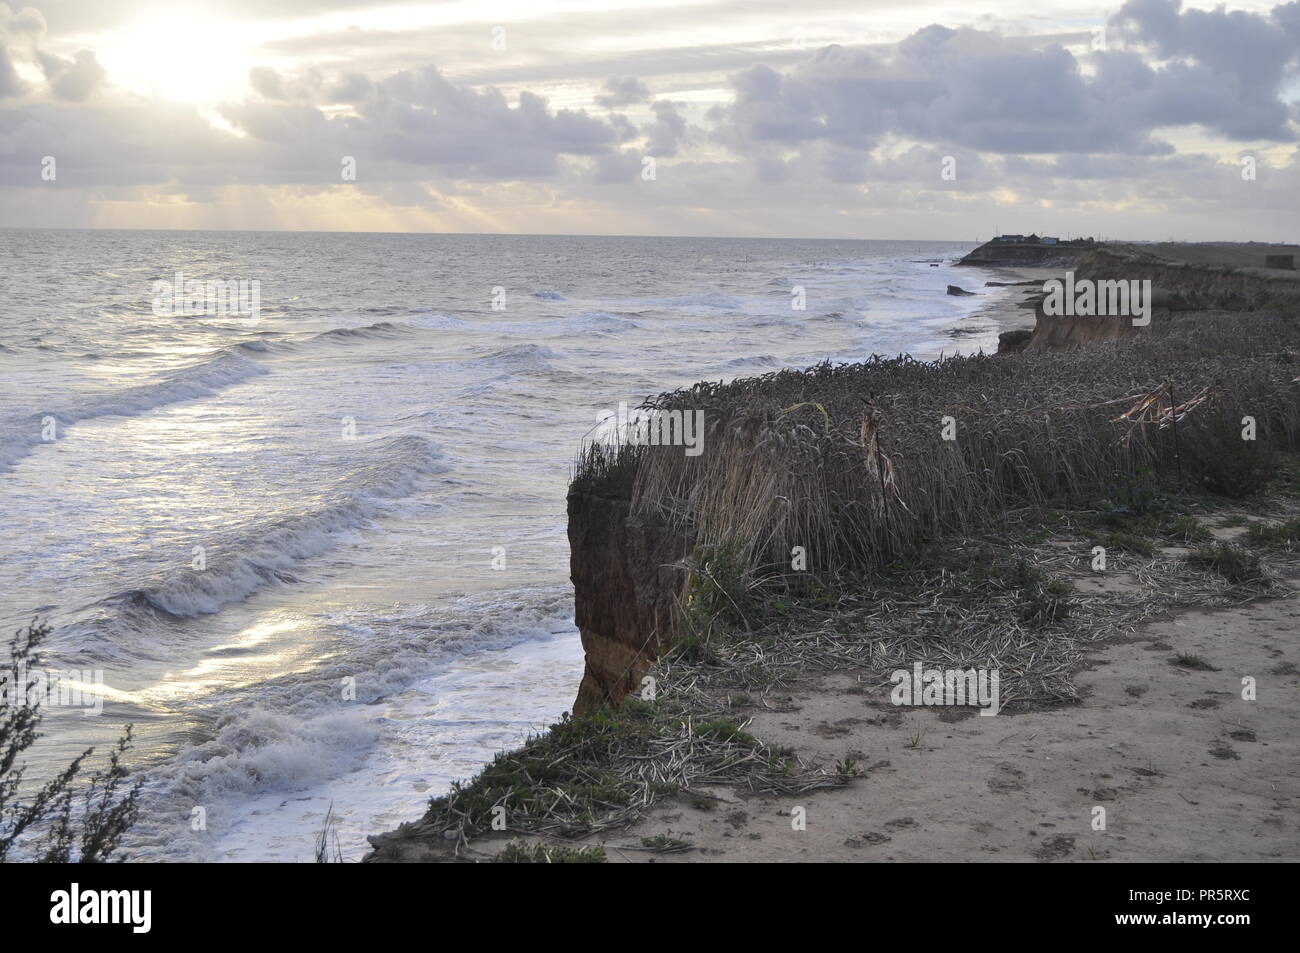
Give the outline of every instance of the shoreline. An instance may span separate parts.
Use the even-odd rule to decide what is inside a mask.
[[[1030,681],[1013,688],[1013,704],[1004,719],[968,718],[969,710],[957,714],[957,721],[923,712],[910,715],[917,725],[902,757],[924,749],[923,736],[944,731],[966,773],[993,793],[1014,794],[1004,816],[989,821],[976,818],[985,788],[975,791],[956,782],[932,787],[919,767],[924,761],[898,762],[902,720],[879,699],[863,703],[864,678],[879,677],[852,662],[876,650],[856,636],[826,634],[857,612],[847,590],[835,589],[838,608],[829,613],[795,594],[765,603],[762,627],[755,631],[730,594],[722,601],[715,596],[733,591],[722,576],[721,550],[703,556],[658,530],[650,535],[622,509],[589,511],[594,499],[615,500],[631,486],[622,469],[643,464],[623,461],[620,456],[589,458],[590,486],[576,481],[570,495],[570,532],[580,628],[587,651],[587,671],[574,718],[531,742],[518,752],[504,753],[477,778],[434,803],[424,819],[370,839],[376,849],[365,860],[488,860],[513,842],[512,853],[526,848],[530,842],[553,844],[556,837],[574,849],[599,848],[604,859],[622,859],[741,860],[788,859],[789,840],[777,836],[782,824],[790,831],[789,806],[808,801],[827,813],[829,827],[801,842],[805,859],[927,859],[952,839],[957,825],[966,824],[965,853],[950,859],[1099,859],[1120,858],[1132,845],[1113,844],[1100,848],[1088,842],[1086,816],[1081,829],[1060,830],[1064,817],[1034,823],[1033,843],[1022,838],[1033,787],[1043,787],[1044,798],[1055,798],[1050,810],[1061,810],[1068,788],[1057,775],[1031,775],[1007,761],[994,763],[992,777],[985,762],[1010,740],[1016,722],[1035,723],[1040,731],[1061,733],[1061,750],[1101,779],[1085,790],[1103,792],[1094,798],[1102,808],[1120,793],[1133,800],[1133,809],[1154,838],[1162,800],[1148,791],[1197,790],[1192,799],[1217,810],[1213,787],[1206,788],[1193,769],[1190,747],[1177,770],[1152,769],[1151,777],[1170,777],[1167,787],[1153,784],[1143,791],[1100,783],[1114,779],[1114,766],[1084,755],[1093,738],[1066,730],[1071,718],[1082,712],[1129,745],[1158,714],[1176,720],[1188,704],[1196,719],[1192,745],[1205,745],[1204,732],[1217,725],[1212,696],[1183,702],[1180,686],[1159,677],[1149,654],[1122,654],[1140,641],[1170,648],[1175,653],[1195,654],[1205,624],[1207,606],[1241,604],[1225,614],[1242,634],[1230,663],[1259,669],[1263,653],[1285,653],[1253,637],[1270,610],[1262,598],[1284,600],[1291,592],[1275,582],[1256,592],[1198,577],[1199,593],[1175,585],[1172,597],[1161,594],[1165,579],[1186,575],[1191,560],[1204,559],[1202,537],[1240,535],[1228,532],[1231,520],[1252,520],[1226,508],[1222,496],[1215,502],[1184,494],[1183,466],[1221,466],[1228,458],[1204,457],[1191,431],[1182,438],[1198,454],[1179,461],[1179,490],[1170,498],[1185,512],[1195,511],[1197,518],[1186,517],[1178,531],[1199,544],[1193,549],[1157,534],[1157,543],[1130,542],[1136,533],[1152,531],[1142,520],[1111,531],[1121,551],[1130,544],[1152,556],[1144,566],[1131,565],[1125,556],[1124,574],[1108,579],[1104,600],[1086,588],[1098,581],[1068,565],[1087,557],[1089,537],[1052,534],[1022,553],[1035,568],[1028,583],[1015,583],[1037,617],[1047,605],[1046,630],[1041,619],[1024,632],[1026,649],[1046,638],[1047,655],[1060,658],[1060,667],[1048,675],[1033,667],[1046,664],[1035,650],[1020,677],[1047,678],[1037,690],[1023,694]],[[635,742],[609,762],[610,804],[626,805],[588,829],[565,819],[567,808],[546,822],[529,807],[511,807],[515,796],[506,793],[511,776],[530,777],[526,765],[546,752],[547,746],[568,738],[582,744],[609,731]],[[701,746],[706,752],[700,765],[665,763],[667,788],[641,787],[636,808],[621,800],[632,792],[614,793],[630,764],[647,765],[636,746],[654,738],[665,739],[653,744]],[[1252,831],[1247,839],[1269,846],[1233,847],[1236,856],[1274,857],[1297,844],[1294,819],[1257,812],[1257,821],[1269,829]],[[1294,736],[1297,709],[1282,705],[1249,726],[1233,729],[1269,741],[1254,752]],[[1171,320],[1222,331],[1234,322],[1265,326],[1254,312],[1192,312],[1176,318],[1166,309],[1158,325],[1169,335]],[[1170,630],[1163,639],[1146,628],[1155,614],[1175,615],[1196,612],[1190,650]],[[670,701],[618,700],[637,689],[645,675],[653,675],[670,694],[683,678],[694,687]],[[1100,635],[1076,635],[1096,629],[1098,605],[1120,618],[1130,639],[1118,642]],[[1272,507],[1271,515],[1294,515],[1297,505],[1294,487],[1245,504],[1257,508]],[[783,662],[791,637],[798,644],[809,625],[827,639],[825,652],[793,655]],[[1269,577],[1296,582],[1300,577],[1289,550],[1284,554],[1268,553]],[[1237,767],[1243,756],[1231,743],[1214,738],[1210,757]],[[1043,361],[1038,357],[996,357],[1005,374],[1024,373]],[[1069,348],[1054,364],[1082,371],[1092,366],[1092,357]],[[509,815],[504,832],[486,828],[480,811],[493,804]],[[911,803],[922,817],[885,818],[878,813],[897,803]],[[1008,294],[993,306],[1009,322],[1020,316],[1015,294]],[[1116,696],[1110,689],[1125,679],[1150,683],[1146,692]],[[1087,335],[1070,343],[1114,355],[1114,345]],[[1277,679],[1294,679],[1295,661],[1276,661],[1272,691],[1278,691]],[[989,280],[1036,281],[1047,268],[1013,272]],[[932,604],[943,615],[968,613],[962,602],[945,598]],[[619,575],[592,573],[595,553],[604,553]],[[717,772],[718,763],[739,764],[751,758],[751,767],[735,776]],[[1172,847],[1168,853],[1143,855],[1140,859],[1192,859],[1193,855]],[[975,802],[968,810],[943,813],[946,802],[964,799]],[[594,529],[596,536],[575,535],[575,515]],[[1294,432],[1291,437],[1274,436],[1277,449],[1295,451]],[[564,781],[557,780],[562,797],[587,797]],[[861,446],[873,447],[876,439],[864,417]],[[1104,671],[1110,679],[1104,686],[1091,683],[1089,672]],[[1060,352],[1060,345],[1048,341],[1029,354]],[[900,856],[895,858],[878,848],[897,839]],[[610,608],[649,605],[647,610],[609,614]],[[1233,559],[1252,556],[1244,547],[1231,544]],[[888,576],[868,576],[870,585],[890,586]],[[895,460],[903,460],[896,436],[888,451]],[[1039,514],[1060,518],[1058,502]],[[949,546],[970,538],[960,533],[954,538],[944,531]],[[1279,613],[1296,614],[1287,602],[1278,601]],[[625,488],[612,491],[600,489],[612,479]],[[1162,479],[1147,492],[1170,492]],[[1252,347],[1283,347],[1282,334],[1274,341]],[[896,518],[886,497],[879,512]],[[1191,298],[1204,292],[1204,282],[1186,292]],[[827,426],[839,416],[821,408]],[[930,625],[904,608],[900,616]],[[938,574],[943,579],[945,557],[936,557]],[[598,757],[587,770],[606,771]],[[712,733],[700,735],[698,727],[719,725]],[[727,601],[741,613],[739,629]],[[1003,611],[1007,606],[986,606],[976,611]],[[833,678],[822,674],[829,665],[840,673]],[[1080,701],[1079,688],[1092,691],[1092,697]],[[1187,618],[1174,619],[1168,625],[1188,626]],[[925,576],[927,565],[923,558],[915,571]],[[1203,414],[1196,420],[1203,428],[1212,421]],[[679,596],[684,593],[687,612],[682,617]],[[1007,588],[990,590],[997,602]],[[971,851],[1002,856],[993,858],[973,856]],[[990,360],[986,358],[957,358],[954,362]],[[658,566],[658,581],[645,568]],[[992,648],[973,647],[974,657]],[[1214,513],[1231,518],[1216,524]],[[882,760],[875,751],[895,752]],[[802,373],[804,377],[823,371],[814,368]],[[1084,639],[1074,648],[1067,648],[1076,637]],[[774,605],[781,619],[769,618]],[[1003,566],[998,573],[1020,572]],[[1192,392],[1185,381],[1178,391]],[[616,647],[621,645],[640,647],[631,651]],[[886,423],[886,436],[897,428]],[[625,522],[632,535],[622,535]],[[739,382],[738,392],[751,385]],[[1044,326],[1039,310],[1037,328]],[[1016,757],[1035,754],[1027,749]],[[778,634],[788,642],[772,641]],[[987,830],[972,825],[991,824]]]

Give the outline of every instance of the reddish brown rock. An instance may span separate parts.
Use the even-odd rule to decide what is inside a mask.
[[[571,577],[575,590],[575,615],[586,657],[584,674],[574,706],[574,714],[583,714],[606,702],[617,705],[625,695],[637,688],[648,666],[668,644],[674,613],[687,573],[675,565],[686,555],[685,539],[662,528],[629,519],[629,500],[574,492],[568,496],[568,532],[571,550]]]

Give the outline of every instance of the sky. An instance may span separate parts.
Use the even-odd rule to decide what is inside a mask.
[[[0,226],[332,230],[979,240],[1010,232],[1144,239],[1296,241],[1300,236],[1300,3],[1139,0],[1103,5],[1065,0],[456,0],[416,3],[387,0],[39,0],[31,6],[0,3]]]

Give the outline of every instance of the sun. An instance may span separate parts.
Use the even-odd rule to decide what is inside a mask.
[[[98,48],[98,58],[116,86],[150,98],[208,105],[242,95],[247,86],[248,71],[257,62],[250,49],[256,34],[248,25],[229,20],[205,19],[164,13],[143,18],[117,30],[105,37]]]

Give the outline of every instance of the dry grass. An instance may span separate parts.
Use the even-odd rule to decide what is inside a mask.
[[[589,448],[579,461],[575,479],[586,487],[600,486],[604,472],[617,474],[617,493],[630,494],[636,518],[670,525],[706,551],[728,551],[753,579],[789,566],[793,547],[805,548],[810,572],[819,574],[876,568],[945,533],[970,531],[1010,507],[1088,495],[1146,470],[1171,483],[1202,485],[1217,492],[1255,492],[1267,477],[1275,450],[1295,447],[1300,429],[1300,367],[1291,356],[1300,350],[1300,337],[1293,322],[1261,315],[1231,322],[1210,317],[1153,325],[1152,333],[1082,352],[1038,352],[920,362],[904,357],[781,372],[725,384],[705,384],[659,396],[648,406],[703,410],[707,429],[703,455],[689,458],[679,447],[624,448],[612,467],[608,448]],[[1256,440],[1243,441],[1241,419],[1255,418]],[[945,417],[955,425],[956,440],[941,439]]]

